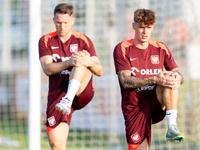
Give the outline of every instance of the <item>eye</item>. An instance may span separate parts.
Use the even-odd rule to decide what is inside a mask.
[[[56,24],[60,24],[62,23],[57,21]]]

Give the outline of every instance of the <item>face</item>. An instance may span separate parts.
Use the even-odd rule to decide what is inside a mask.
[[[59,37],[66,37],[70,34],[73,23],[74,25],[74,20],[75,20],[73,16],[69,16],[69,14],[62,14],[56,13],[53,19],[57,32],[57,33]]]
[[[139,23],[133,23],[133,28],[135,31],[135,38],[134,42],[136,42],[138,44],[142,44],[147,43],[148,45],[148,42],[151,36],[153,29],[154,25],[143,25]]]

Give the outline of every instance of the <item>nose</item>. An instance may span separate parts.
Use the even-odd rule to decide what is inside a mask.
[[[60,27],[63,28],[64,28],[64,23],[61,23]]]
[[[143,33],[147,33],[148,32],[148,28],[143,28]]]

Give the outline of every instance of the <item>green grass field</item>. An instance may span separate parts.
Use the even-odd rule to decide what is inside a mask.
[[[74,150],[83,148],[87,150],[97,149],[102,150],[109,150],[117,148],[121,147],[120,148],[120,150],[127,150],[127,147],[124,135],[117,135],[118,143],[116,143],[112,145],[110,145],[110,138],[108,133],[106,132],[97,132],[74,129],[75,130],[70,130],[70,131],[67,144],[67,148],[73,149]],[[7,126],[5,127],[4,125],[0,124],[0,129],[1,137],[5,137],[18,142],[19,146],[12,146],[12,141],[7,145],[0,145],[0,150],[19,150],[28,149],[28,135],[27,130],[24,130],[23,132],[18,129],[21,128],[27,129],[27,125],[26,123],[17,121],[18,125]],[[198,148],[198,143],[195,141],[189,140],[185,140],[185,142],[181,143],[174,143],[166,142],[165,135],[163,136],[158,135],[160,136],[153,135],[150,150],[160,150],[161,146],[163,150],[177,150],[177,146],[178,147],[182,150],[186,150],[186,144],[188,148],[189,146],[189,150],[197,150]],[[48,141],[45,128],[44,127],[41,131],[42,136],[41,141],[41,149],[43,150],[50,149],[48,142]],[[16,123],[16,120],[10,120],[10,125]],[[173,149],[172,145],[176,145]],[[2,119],[1,122],[2,124]],[[20,127],[17,126],[19,125]]]
[[[98,131],[94,131],[75,129],[70,129],[70,131],[67,144],[67,148],[80,149],[84,147],[84,148],[88,149],[95,148],[99,148],[106,149],[110,147],[116,147],[120,145],[120,147],[126,147],[125,139],[124,135],[117,135],[118,143],[116,144],[110,145],[110,138],[108,133],[106,132]],[[7,138],[11,141],[10,142],[2,145],[0,143],[0,150],[10,150],[27,149],[28,147],[28,137],[27,126],[28,128],[26,121],[11,120],[7,120],[1,119],[0,126],[0,134],[2,138]],[[42,125],[41,134],[41,148],[44,149],[50,149],[46,133],[45,125]],[[12,141],[13,140],[19,144],[17,146],[13,146]],[[20,129],[24,129],[23,131]]]

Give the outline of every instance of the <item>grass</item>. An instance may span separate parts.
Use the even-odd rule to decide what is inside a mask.
[[[122,147],[126,147],[126,144],[124,135],[116,135],[117,143],[112,143],[111,145],[110,138],[111,138],[108,132],[102,131],[95,131],[76,129],[70,129],[67,144],[67,148],[78,149],[83,148],[83,147],[87,149],[95,148],[106,149],[110,147],[118,147],[119,145]],[[10,140],[14,140],[18,142],[20,144],[17,146],[11,146],[12,142],[10,142],[10,145],[0,145],[0,150],[16,150],[20,149],[20,150],[29,148],[28,147],[28,133],[27,129],[28,127],[27,122],[26,120],[22,121],[16,120],[11,119],[7,120],[1,118],[0,121],[0,134],[2,138],[9,138]],[[41,134],[41,148],[44,149],[48,149],[50,148],[48,140],[46,133],[46,130],[45,125],[42,125]]]
[[[4,119],[0,118],[0,131],[1,141],[5,143],[3,144],[4,145],[0,145],[0,149],[11,149],[9,148],[15,149],[15,148],[19,149],[23,149],[28,147],[27,144],[28,140],[27,142],[27,123],[23,121],[11,119],[12,118]],[[12,145],[16,142],[18,143],[17,146]],[[4,139],[7,138],[8,140]],[[4,142],[8,142],[6,143]]]
[[[94,149],[105,150],[110,150],[115,149],[126,150],[127,148],[126,142],[125,139],[125,135],[116,135],[114,142],[113,144],[111,139],[112,138],[114,138],[110,136],[109,132],[102,131],[80,130],[82,129],[70,129],[70,131],[67,144],[67,149],[72,149],[76,150],[81,149],[86,149],[90,150]],[[27,149],[28,147],[27,142],[28,144],[27,135],[28,135],[27,130],[27,125],[26,121],[12,120],[7,121],[6,120],[7,124],[2,124],[2,120],[1,118],[0,127],[0,131],[1,137],[6,137],[17,141],[21,144],[17,147],[13,146],[0,146],[0,150],[20,150]],[[194,150],[198,149],[198,144],[196,141],[186,140],[185,142],[177,143],[172,143],[166,142],[165,135],[164,137],[158,136],[153,135],[150,150],[157,150],[161,149],[166,150],[175,150],[178,148],[182,150],[186,149],[186,147],[190,150]],[[50,149],[46,133],[45,125],[42,125],[41,134],[41,149]],[[21,128],[25,128],[22,132]]]

